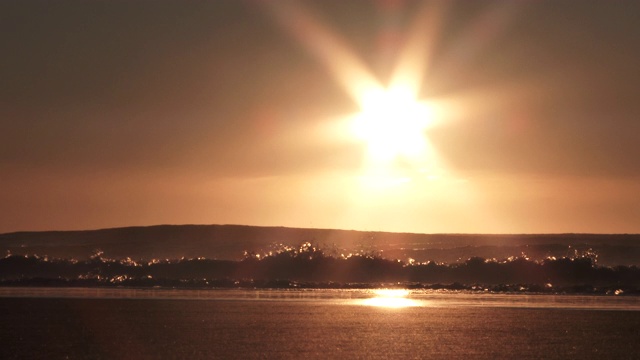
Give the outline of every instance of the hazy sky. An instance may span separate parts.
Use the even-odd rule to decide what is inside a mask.
[[[369,1],[129,1],[3,0],[0,7],[0,232],[27,230],[82,229],[151,224],[222,223],[437,233],[640,232],[640,1],[459,1],[453,2]],[[425,141],[418,155],[386,153],[387,159],[373,159],[371,139],[357,135],[351,126],[364,107],[360,97],[371,83],[387,88],[399,72],[414,85],[415,98],[429,105],[429,126],[417,130],[418,140]],[[384,113],[390,125],[403,119]]]

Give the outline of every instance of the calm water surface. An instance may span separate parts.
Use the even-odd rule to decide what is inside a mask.
[[[479,294],[423,292],[377,293],[366,290],[179,290],[0,288],[0,340],[0,358],[103,358],[107,359],[172,358],[475,358],[483,359],[511,358],[599,358],[640,359],[640,301],[637,297]]]

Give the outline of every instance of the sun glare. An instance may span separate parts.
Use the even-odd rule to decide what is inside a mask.
[[[411,293],[407,290],[393,289],[380,289],[374,291],[375,297],[363,300],[361,304],[366,306],[370,306],[390,308],[399,308],[419,306],[419,302],[406,297]]]
[[[428,104],[416,100],[415,96],[408,89],[398,88],[389,89],[370,89],[362,95],[360,102],[361,111],[354,120],[353,127],[355,136],[366,143],[371,160],[388,161],[401,157],[411,158],[422,154],[426,148],[425,130],[431,122],[432,115]]]

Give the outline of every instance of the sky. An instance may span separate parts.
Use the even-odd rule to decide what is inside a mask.
[[[431,233],[640,233],[640,50],[639,1],[324,1],[134,1],[4,0],[0,8],[0,232],[86,229],[155,224],[236,224]]]

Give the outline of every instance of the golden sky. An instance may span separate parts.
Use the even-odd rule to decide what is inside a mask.
[[[640,233],[640,83],[640,28],[637,24],[640,3],[635,1],[324,1],[21,1],[1,1],[0,7],[0,231],[82,229],[155,224],[240,224],[436,233],[548,233],[567,232]]]

